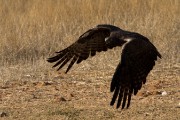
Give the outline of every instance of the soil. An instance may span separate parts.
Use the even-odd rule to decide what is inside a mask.
[[[179,68],[175,68],[171,70],[165,70],[161,71],[155,70],[150,73],[147,79],[146,83],[138,93],[137,95],[132,97],[130,108],[121,110],[109,105],[112,95],[110,92],[110,84],[113,71],[94,71],[96,70],[77,71],[73,70],[67,74],[65,74],[61,71],[62,72],[56,72],[51,70],[30,71],[27,73],[17,69],[12,68],[7,70],[1,70],[4,71],[1,76],[3,80],[0,83],[0,119],[5,120],[11,120],[15,119],[22,120],[36,120],[47,120],[51,119],[56,120],[102,120],[108,119],[117,120],[121,119],[126,120],[180,120],[180,74]]]

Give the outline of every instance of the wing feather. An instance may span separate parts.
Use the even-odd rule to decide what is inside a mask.
[[[57,70],[61,69],[73,56],[72,54],[68,55],[66,58],[62,63],[60,66]],[[65,58],[65,57],[64,58]]]
[[[68,58],[66,58],[67,54],[65,55],[61,58],[59,58],[60,60],[54,65],[52,66],[54,67],[58,66],[60,64],[65,60]],[[58,59],[57,58],[57,60],[58,60]]]
[[[155,47],[153,47],[149,41],[141,39],[133,39],[133,40],[129,42],[125,45],[123,51],[122,49],[121,61],[118,66],[114,74],[111,84],[111,92],[115,91],[111,102],[111,105],[114,105],[115,101],[115,100],[118,96],[117,104],[117,108],[119,108],[122,101],[122,110],[127,104],[127,108],[130,106],[131,96],[134,93],[135,96],[141,88],[144,83],[146,82],[146,78],[148,74],[152,69],[155,64],[155,60],[157,60],[157,56],[160,57],[161,57]],[[126,104],[126,100],[128,99],[128,101]]]
[[[79,56],[75,55],[72,60],[67,69],[66,72],[67,73],[76,61],[78,58],[78,57]]]
[[[56,62],[56,63],[53,67],[60,65],[60,66],[57,70],[61,69],[64,65],[68,63],[71,59],[71,57],[73,61],[71,61],[66,71],[66,73],[68,72],[75,62],[75,60],[77,64],[82,62],[82,61],[87,59],[90,56],[88,55],[95,56],[96,54],[96,52],[107,51],[108,47],[106,44],[105,39],[105,38],[110,36],[112,26],[106,26],[102,25],[100,26],[99,26],[89,30],[80,36],[78,40],[74,43],[68,47],[63,50],[56,52],[58,54],[53,57],[47,59],[49,60],[46,61],[53,63],[51,62]]]
[[[127,88],[125,89],[124,90],[123,101],[122,106],[122,108],[123,110],[126,104],[126,100],[128,96],[128,93],[129,89]]]
[[[123,87],[120,87],[120,90],[118,99],[116,108],[119,108],[121,104],[123,96]]]

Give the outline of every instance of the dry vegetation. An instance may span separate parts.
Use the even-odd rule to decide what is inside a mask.
[[[158,119],[171,120],[180,119],[179,105],[180,101],[179,89],[180,83],[180,0],[0,0],[0,91],[0,119],[91,119],[130,119],[134,120],[149,119]],[[133,97],[132,103],[130,109],[121,111],[109,106],[111,95],[109,91],[110,80],[119,59],[121,49],[117,48],[108,52],[99,54],[95,57],[91,58],[79,65],[75,65],[73,69],[66,75],[62,72],[56,73],[46,61],[46,58],[53,54],[53,52],[64,48],[74,42],[78,36],[90,28],[101,23],[115,24],[123,29],[138,32],[148,37],[158,49],[164,58],[157,61],[157,65],[148,77],[148,83],[143,87],[138,96]],[[162,91],[169,93],[165,96],[161,96]]]

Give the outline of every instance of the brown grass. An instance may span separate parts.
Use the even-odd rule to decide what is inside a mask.
[[[157,82],[166,81],[170,84],[162,83],[164,87],[157,88],[153,91],[161,90],[165,88],[170,91],[177,91],[180,79],[180,38],[180,0],[92,0],[8,0],[0,0],[0,83],[1,87],[0,102],[0,110],[8,112],[7,119],[22,119],[26,118],[31,119],[90,119],[117,119],[121,117],[129,119],[147,119],[146,115],[142,117],[141,112],[145,112],[151,118],[158,119],[159,116],[154,115],[151,108],[146,109],[149,103],[145,103],[145,106],[141,106],[141,101],[138,101],[139,105],[135,105],[135,99],[133,103],[135,107],[141,107],[134,110],[132,105],[130,111],[126,110],[125,113],[114,110],[108,104],[111,97],[109,91],[107,91],[110,79],[119,60],[120,53],[120,49],[116,48],[105,53],[101,53],[97,56],[89,59],[80,65],[75,65],[71,72],[67,75],[56,73],[52,70],[50,65],[46,62],[46,58],[53,54],[54,52],[62,49],[74,42],[79,36],[88,29],[98,24],[106,23],[116,25],[126,30],[138,32],[148,37],[154,44],[162,55],[164,59],[158,60],[157,65],[151,73],[149,79],[158,80],[149,83],[150,86],[160,84]],[[174,104],[167,105],[161,104],[154,99],[156,103],[154,109],[167,118],[166,115],[171,113],[176,116],[170,116],[169,118],[177,119],[176,114],[176,110],[171,108]],[[60,96],[64,96],[69,102],[57,102]],[[173,102],[178,100],[173,96],[177,96],[178,92],[166,98],[168,99],[174,98]],[[43,81],[53,81],[52,85],[44,85]],[[75,97],[67,96],[70,93],[75,94]],[[168,114],[165,109],[166,107],[170,109]],[[91,73],[83,73],[83,69]],[[80,93],[89,88],[86,93]],[[89,84],[89,86],[83,84],[85,83]],[[162,107],[165,113],[162,113]],[[78,83],[71,83],[73,81]],[[68,90],[69,86],[72,88]],[[137,111],[141,113],[136,114]],[[104,107],[98,107],[102,105]],[[172,80],[171,82],[167,80]],[[35,93],[35,98],[33,97]]]
[[[98,24],[102,23],[106,23],[113,24],[119,26],[124,29],[135,31],[139,32],[150,38],[157,47],[163,56],[163,61],[168,63],[173,62],[175,63],[180,62],[178,54],[178,51],[180,51],[179,42],[180,14],[179,4],[180,4],[179,0],[149,0],[151,1],[137,0],[120,1],[118,0],[110,1],[98,0],[100,1],[92,0],[81,0],[75,1],[55,0],[51,1],[33,0],[16,0],[16,2],[9,0],[0,0],[0,18],[1,16],[0,27],[1,25],[0,32],[1,40],[0,53],[1,57],[0,62],[2,64],[8,63],[9,64],[16,64],[23,61],[28,62],[42,58],[46,58],[55,51],[63,48],[69,45],[78,38],[79,34],[80,35],[88,29]]]

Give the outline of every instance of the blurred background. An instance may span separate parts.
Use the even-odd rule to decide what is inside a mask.
[[[180,16],[180,0],[125,0],[127,1],[121,0],[18,0],[14,1],[10,0],[0,0],[0,64],[2,66],[6,65],[29,64],[33,64],[39,61],[43,62],[56,51],[58,51],[68,46],[75,41],[82,33],[98,24],[111,24],[116,25],[123,29],[138,32],[148,37],[158,49],[161,54],[163,59],[159,61],[163,67],[171,67],[180,65]],[[93,58],[97,65],[98,64],[107,59],[111,61],[113,54],[114,60],[108,64],[113,64],[115,60],[119,61],[120,51],[115,49],[102,55],[105,59],[102,57],[97,57]]]

